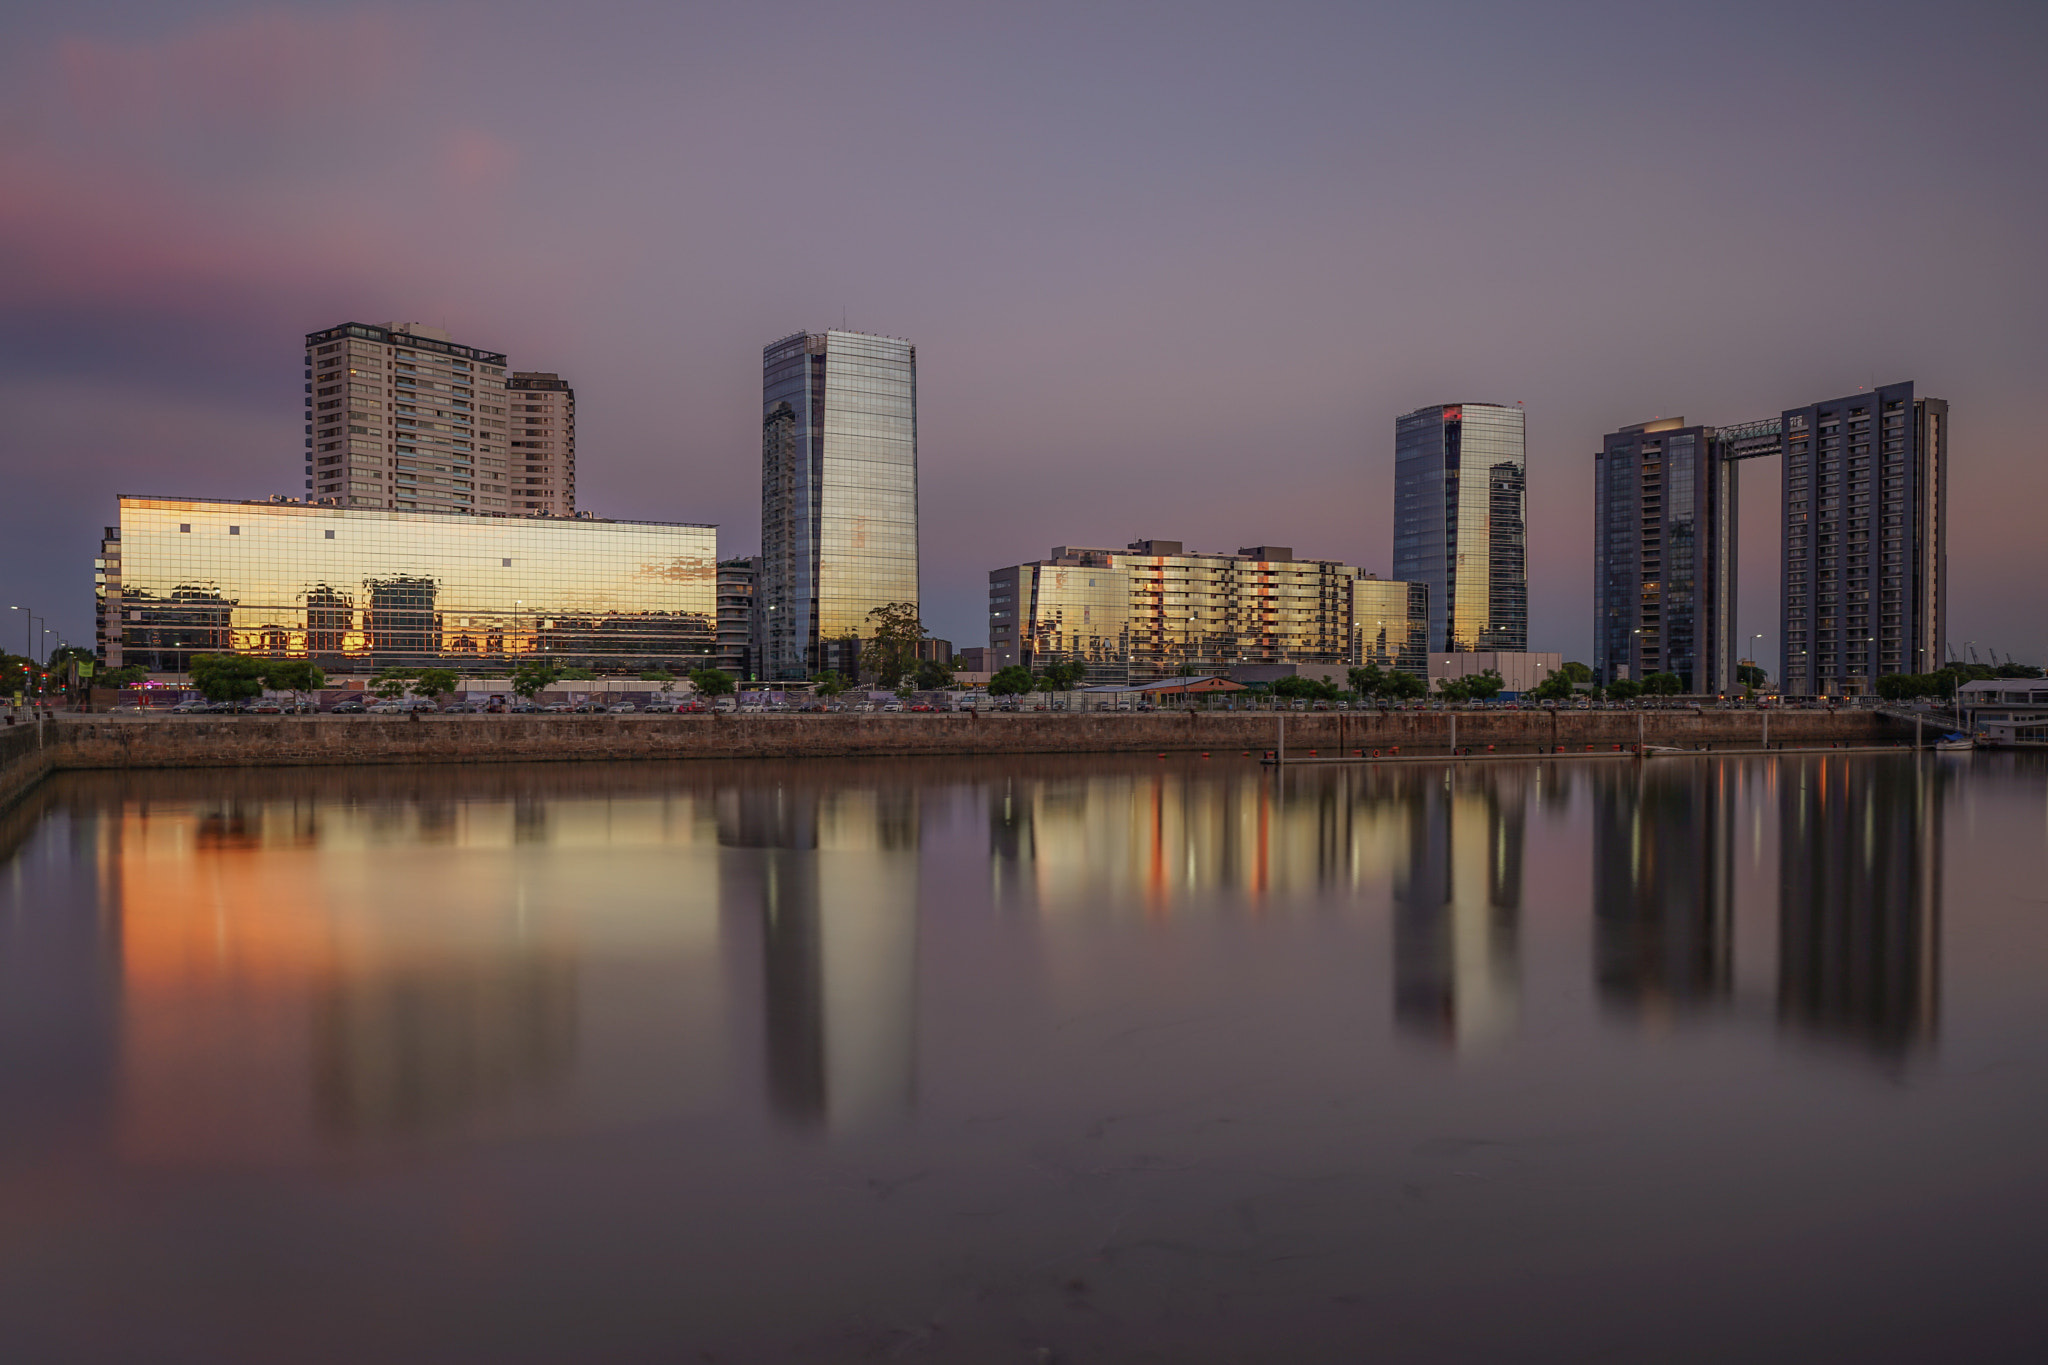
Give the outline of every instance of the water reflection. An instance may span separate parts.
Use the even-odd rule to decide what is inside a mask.
[[[1029,762],[905,766],[811,764],[282,775],[165,774],[69,780],[6,816],[0,832],[23,851],[60,811],[88,913],[14,925],[0,1047],[8,1084],[40,1086],[38,1113],[111,1126],[134,1160],[287,1161],[335,1145],[707,1109],[730,1103],[734,1062],[758,1080],[764,1108],[790,1127],[830,1134],[878,1131],[916,1116],[919,1096],[921,911],[932,859],[972,844],[988,883],[941,882],[949,914],[985,902],[1042,936],[1041,969],[1072,976],[1104,923],[1317,915],[1372,928],[1396,1031],[1463,1050],[1513,1038],[1525,1010],[1528,901],[1590,863],[1591,979],[1607,1017],[1629,1023],[1722,1011],[1773,994],[1781,1027],[1895,1059],[1933,1041],[1939,1021],[1943,805],[1957,770],[1903,758],[1304,768],[1276,774],[1249,763]],[[1747,988],[1735,957],[1740,868],[1755,862],[1757,888],[1777,880],[1776,927],[1753,934]]]
[[[1732,991],[1735,782],[1734,765],[1685,762],[1604,766],[1590,775],[1595,979],[1601,1001],[1623,1015],[1650,1018],[1726,1004]]]
[[[1939,1008],[1943,812],[1946,794],[1959,772],[1952,760],[1936,757],[1913,762],[1876,765],[1848,760],[1814,760],[1780,774],[1779,1017],[1788,1029],[1854,1042],[1884,1057],[1899,1058],[1933,1041]]]
[[[1405,816],[1408,856],[1393,872],[1395,1015],[1407,1032],[1465,1048],[1502,1039],[1513,1030],[1520,1010],[1517,953],[1528,792],[1541,769],[1535,764],[1495,770],[1398,769],[1396,802]]]
[[[734,863],[735,875],[760,906],[766,1051],[770,1099],[777,1113],[797,1125],[847,1133],[908,1115],[915,1094],[916,972],[919,819],[914,788],[835,790],[804,783],[721,793],[718,838],[727,849],[756,851]]]

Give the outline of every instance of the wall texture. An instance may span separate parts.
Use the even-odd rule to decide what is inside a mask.
[[[50,767],[74,769],[706,758],[772,758],[1231,750],[1262,752],[1275,746],[1278,727],[1273,715],[1188,713],[697,716],[201,717],[70,717],[52,726],[41,758],[23,749],[21,790]],[[1421,757],[1449,752],[1455,722],[1457,745],[1480,753],[1582,752],[1635,745],[1639,732],[1651,744],[1755,749],[1762,741],[1762,716],[1755,712],[1529,712],[1296,713],[1285,716],[1290,757],[1339,756],[1358,749]],[[1910,738],[1911,731],[1874,713],[1773,712],[1769,732],[1773,747],[1887,744]],[[0,792],[16,781],[10,762],[0,769]]]

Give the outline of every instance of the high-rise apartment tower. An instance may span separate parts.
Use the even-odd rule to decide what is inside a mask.
[[[1393,580],[1427,584],[1430,618],[1428,649],[1433,652],[1526,651],[1529,632],[1525,542],[1525,422],[1521,407],[1469,403],[1425,407],[1397,418]]]
[[[306,486],[308,499],[342,506],[505,515],[512,509],[506,481],[505,355],[453,343],[445,331],[395,321],[380,325],[348,323],[305,336]]]
[[[1729,458],[1729,439],[1713,426],[1690,425],[1679,416],[1628,426],[1606,436],[1595,458],[1595,673],[1601,683],[1665,672],[1680,676],[1688,693],[1726,692],[1732,686],[1735,576],[1736,466]]]
[[[904,340],[839,330],[795,333],[763,348],[762,561],[755,592],[764,652],[759,671],[764,679],[801,679],[828,668],[851,677],[858,669],[859,639],[871,631],[868,613],[879,605],[919,601],[916,375],[916,347]]]
[[[517,514],[571,516],[575,514],[575,396],[573,388],[556,373],[514,371],[505,384],[510,440],[510,504]]]
[[[1943,664],[1946,617],[1946,475],[1948,448],[1948,403],[1915,396],[1913,383],[1901,383],[1783,412],[1784,508],[1781,686],[1790,695],[1852,695],[1871,692],[1882,674],[1931,672]]]

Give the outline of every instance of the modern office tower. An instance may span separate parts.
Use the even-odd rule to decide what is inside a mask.
[[[719,562],[717,581],[717,667],[737,680],[753,680],[757,675],[755,628],[755,588],[759,565],[759,556],[730,558]]]
[[[1595,675],[1600,683],[1664,672],[1679,675],[1689,693],[1721,693],[1733,687],[1735,571],[1736,477],[1726,438],[1713,426],[1687,425],[1681,416],[1628,426],[1606,436],[1595,460]]]
[[[1913,384],[1904,382],[1783,413],[1785,449],[1781,685],[1789,695],[1853,695],[1873,692],[1878,676],[1929,672],[1941,667],[1946,626],[1946,477],[1949,409],[1945,400],[1915,397]]]
[[[444,330],[392,321],[381,325],[350,323],[308,334],[305,339],[307,500],[357,508],[450,511],[503,516],[510,510],[506,474],[504,354],[453,344]]]
[[[886,604],[919,602],[916,370],[916,348],[908,341],[854,332],[795,333],[763,348],[762,563],[756,592],[765,648],[760,675],[769,680],[802,679],[829,668],[851,678],[858,673],[859,639],[870,630],[869,611]]]
[[[509,427],[510,505],[516,514],[567,516],[575,515],[575,396],[573,388],[556,373],[514,371],[505,383]]]
[[[990,574],[990,653],[996,668],[1019,663],[1036,671],[1053,662],[1080,662],[1088,685],[1149,681],[1190,671],[1199,675],[1225,675],[1234,666],[1282,663],[1352,665],[1360,663],[1365,642],[1356,612],[1358,569],[1335,561],[1298,559],[1289,547],[1255,546],[1230,554],[1189,553],[1180,541],[1141,540],[1121,550],[1060,546],[1047,559],[996,570]],[[1380,583],[1373,593],[1373,626],[1378,657],[1422,675],[1427,663],[1414,641],[1415,616],[1427,601],[1408,584]]]
[[[121,497],[119,521],[102,542],[101,655],[108,668],[140,663],[154,672],[185,672],[193,654],[230,652],[311,660],[330,673],[369,673],[388,666],[439,666],[474,672],[544,656],[560,664],[613,672],[661,669],[679,673],[710,665],[717,644],[716,527],[587,518],[454,520],[449,512],[432,513],[297,503]]]
[[[1393,579],[1428,585],[1430,618],[1428,650],[1435,652],[1490,650],[1519,652],[1527,649],[1528,603],[1525,544],[1525,422],[1521,407],[1468,403],[1425,407],[1397,418]]]

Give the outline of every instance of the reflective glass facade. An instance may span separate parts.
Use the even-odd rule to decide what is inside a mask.
[[[1121,550],[1057,546],[1048,560],[994,570],[990,576],[990,646],[997,667],[1018,663],[1037,671],[1054,662],[1083,662],[1089,683],[1146,682],[1191,671],[1203,675],[1223,674],[1240,665],[1284,663],[1359,664],[1366,646],[1357,607],[1359,584],[1370,584],[1374,645],[1384,663],[1427,675],[1426,651],[1420,647],[1427,593],[1419,585],[1360,579],[1356,567],[1331,561],[1295,559],[1287,547],[1257,546],[1231,554],[1190,554],[1179,541],[1138,541]]]
[[[1870,692],[1883,674],[1932,672],[1945,659],[1946,603],[1945,543],[1948,406],[1942,399],[1917,399],[1908,382],[1784,412],[1784,513],[1781,684],[1792,695],[1851,695]]]
[[[917,519],[916,350],[908,341],[838,330],[791,335],[763,349],[762,566],[756,597],[763,615],[764,678],[800,680],[825,667],[853,672],[869,610],[887,603],[919,601]]]
[[[1401,671],[1426,680],[1428,676],[1428,587],[1422,583],[1379,579],[1371,575],[1353,580],[1353,619],[1361,642],[1360,663]]]
[[[310,505],[123,497],[119,522],[103,543],[99,610],[102,657],[110,667],[139,663],[157,672],[186,671],[194,653],[227,652],[311,659],[331,673],[365,672],[392,665],[472,668],[538,656],[603,672],[706,667],[716,643],[716,531],[710,526],[575,519],[503,519]]]
[[[1733,687],[1735,470],[1727,436],[1712,427],[1688,425],[1678,418],[1626,427],[1605,437],[1595,461],[1596,525],[1595,560],[1595,671],[1601,682],[1665,671],[1680,675],[1691,693],[1720,693]]]
[[[1525,542],[1525,426],[1522,408],[1464,403],[1421,408],[1397,419],[1396,480],[1393,578],[1426,584],[1429,592],[1429,647],[1432,652],[1526,651],[1528,612]]]

